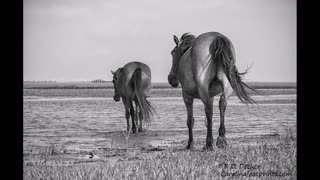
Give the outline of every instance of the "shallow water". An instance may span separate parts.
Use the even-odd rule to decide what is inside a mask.
[[[122,133],[126,128],[126,122],[124,112],[124,108],[122,102],[114,102],[111,97],[88,97],[82,96],[78,97],[50,96],[42,96],[24,94],[23,111],[23,139],[24,147],[39,146],[46,146],[52,141],[66,148],[90,148],[105,147],[109,145],[113,139],[122,138]],[[292,127],[296,128],[296,96],[294,93],[286,94],[276,94],[278,95],[256,96],[252,97],[258,101],[258,105],[248,105],[241,104],[237,98],[233,96],[229,99],[225,119],[225,125],[227,132],[226,136],[229,138],[269,134],[283,134],[286,126]],[[147,129],[147,133],[131,135],[133,137],[139,137],[136,141],[152,141],[158,138],[149,138],[162,135],[173,138],[177,135],[182,136],[187,140],[186,109],[181,96],[173,97],[161,97],[153,96],[148,99],[156,108],[157,112],[152,123]],[[195,121],[194,128],[195,132],[206,133],[204,108],[202,102],[197,99],[194,102],[194,115]],[[218,130],[220,122],[218,103],[219,99],[215,97],[213,115],[213,134],[215,138],[218,134]]]

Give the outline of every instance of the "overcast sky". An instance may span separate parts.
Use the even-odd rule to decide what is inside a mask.
[[[197,36],[205,32],[216,31],[225,35],[233,42],[236,53],[236,63],[239,70],[243,71],[248,66],[252,64],[251,70],[245,77],[245,81],[265,81],[274,82],[285,81],[296,82],[296,0],[290,0],[26,0],[25,0],[24,1],[23,37],[24,53],[23,68],[24,80],[84,81],[97,79],[112,80],[111,71],[123,66],[129,61],[140,61],[149,65],[152,70],[152,82],[167,82],[167,76],[171,68],[172,58],[170,52],[174,47],[173,35],[180,37],[184,32],[189,32]]]

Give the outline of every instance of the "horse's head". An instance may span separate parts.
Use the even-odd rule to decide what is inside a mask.
[[[118,90],[119,86],[119,79],[121,74],[122,68],[118,68],[115,72],[111,70],[111,72],[113,75],[113,80],[112,80],[114,87],[115,92],[114,97],[113,97],[116,102],[119,101],[120,101],[120,95]]]
[[[178,66],[181,59],[181,58],[187,50],[191,47],[193,42],[195,38],[196,37],[187,33],[186,33],[184,34],[183,34],[179,42],[179,40],[174,34],[174,41],[176,45],[172,51],[171,50],[172,60],[172,65],[171,70],[168,76],[168,80],[169,84],[173,87],[178,87],[179,83],[178,76],[177,77],[178,71]]]

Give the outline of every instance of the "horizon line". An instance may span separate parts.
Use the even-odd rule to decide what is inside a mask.
[[[93,80],[23,80],[24,84],[26,82],[49,82],[60,83],[81,82],[90,82],[90,83],[96,80],[101,80],[107,82],[113,82],[110,80],[104,80],[100,79],[97,79]],[[245,81],[244,79],[244,82],[248,82],[253,83],[257,82],[260,83],[297,83],[297,81]],[[151,81],[151,83],[169,83],[166,81]],[[103,83],[105,82],[100,82]]]

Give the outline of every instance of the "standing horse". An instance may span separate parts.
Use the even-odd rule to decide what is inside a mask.
[[[244,103],[254,103],[254,101],[248,94],[245,88],[253,89],[244,83],[241,76],[248,72],[239,73],[235,65],[235,55],[234,48],[230,40],[223,35],[217,32],[209,32],[200,35],[197,38],[193,35],[187,33],[183,34],[180,40],[174,35],[175,48],[171,52],[173,58],[172,67],[168,79],[169,84],[173,87],[178,87],[179,83],[181,83],[183,98],[187,111],[187,124],[189,132],[189,140],[186,149],[190,149],[194,147],[193,132],[194,119],[193,116],[193,104],[194,98],[201,99],[205,107],[205,111],[207,122],[207,133],[205,149],[209,150],[213,148],[212,126],[213,106],[213,102],[214,96],[220,95],[219,107],[220,113],[220,122],[219,135],[217,139],[216,146],[219,148],[225,148],[227,144],[225,136],[226,130],[224,124],[224,117],[227,104],[227,100],[234,90],[237,97]]]
[[[154,109],[146,98],[150,90],[151,86],[151,73],[150,69],[146,64],[139,62],[129,62],[122,68],[118,68],[115,72],[111,70],[111,72],[113,75],[113,83],[115,92],[114,96],[114,100],[117,102],[122,98],[123,103],[125,107],[125,115],[127,122],[127,131],[130,132],[130,125],[129,120],[131,114],[132,126],[132,132],[136,134],[136,121],[140,120],[138,132],[143,132],[142,125],[142,120],[150,123],[153,117]],[[136,108],[134,110],[133,100]]]

